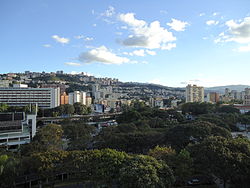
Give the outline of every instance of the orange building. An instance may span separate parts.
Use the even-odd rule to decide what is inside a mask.
[[[69,96],[64,92],[60,97],[60,103],[61,105],[65,104],[69,104]]]
[[[210,92],[209,95],[209,101],[213,103],[215,103],[219,102],[220,97],[219,99],[220,96],[219,93],[214,92]]]

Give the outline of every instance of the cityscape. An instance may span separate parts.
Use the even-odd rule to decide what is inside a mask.
[[[36,0],[9,1],[3,0],[0,4],[1,26],[0,65],[0,188],[45,188],[49,187],[66,188],[200,188],[250,188],[250,82],[248,74],[250,67],[250,4],[249,0],[209,1],[199,2],[192,0],[188,2],[168,0],[150,1],[98,1]]]

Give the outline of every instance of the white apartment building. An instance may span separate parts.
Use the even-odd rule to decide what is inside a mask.
[[[5,87],[9,87],[9,85],[11,82],[12,81],[6,80],[0,80],[0,88]]]
[[[186,102],[204,102],[204,87],[195,85],[191,86],[193,85],[190,84],[186,86]]]
[[[163,108],[164,104],[163,102],[163,98],[157,97],[153,98],[152,96],[149,100],[149,103],[151,107],[154,107]]]
[[[80,91],[75,91],[71,93],[69,93],[69,104],[73,105],[73,104],[78,102],[84,105],[86,105],[86,92]]]
[[[250,88],[245,88],[244,94],[245,93],[243,101],[244,106],[245,105],[250,105]]]
[[[9,105],[10,106],[26,106],[32,104],[37,104],[38,107],[43,108],[54,108],[60,105],[60,88],[32,88],[18,87],[15,87],[11,88],[0,88],[0,103],[4,103]]]
[[[19,149],[20,145],[30,143],[30,142],[35,135],[36,133],[36,115],[32,114],[26,115],[22,112],[19,112],[15,113],[0,113],[0,148],[4,148],[8,150],[14,150]]]

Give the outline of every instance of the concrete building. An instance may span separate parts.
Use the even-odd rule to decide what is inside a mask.
[[[28,88],[28,85],[27,84],[23,84],[19,83],[17,84],[13,84],[13,87],[16,88]]]
[[[41,108],[54,108],[60,105],[60,90],[59,88],[53,89],[55,88],[24,88],[20,87],[20,88],[15,87],[17,88],[12,87],[14,88],[0,88],[0,103],[5,103],[9,105],[10,106],[26,106],[32,104],[36,104]]]
[[[92,103],[92,98],[90,96],[86,96],[86,106],[90,107]]]
[[[73,104],[78,102],[84,105],[86,105],[86,92],[80,91],[75,91],[71,93],[69,93],[69,104],[73,105]]]
[[[65,91],[60,97],[60,105],[69,104],[69,97],[66,93]]]
[[[220,97],[219,93],[215,92],[211,92],[209,93],[208,94],[208,102],[215,103],[219,102],[220,98]]]
[[[9,84],[12,83],[8,80],[0,80],[0,88],[4,87],[3,88],[9,87]]]
[[[32,114],[26,115],[22,112],[19,112],[15,113],[0,113],[0,148],[4,148],[8,150],[14,150],[19,149],[20,145],[30,143],[30,142],[35,135],[36,133],[36,115]]]
[[[245,88],[245,93],[243,103],[245,105],[250,105],[250,88]]]
[[[180,99],[175,99],[171,101],[171,108],[177,108],[178,106],[178,102],[182,102],[181,101]]]
[[[204,102],[204,87],[200,86],[194,85],[193,86],[189,84],[189,85],[186,86],[186,102]]]
[[[100,86],[99,84],[93,84],[92,87],[92,96],[94,97],[95,101],[99,100],[102,96],[101,97]]]
[[[164,104],[163,102],[163,98],[157,97],[153,98],[152,96],[149,100],[149,103],[151,107],[154,107],[163,108]]]

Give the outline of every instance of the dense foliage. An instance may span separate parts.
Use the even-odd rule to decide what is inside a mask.
[[[226,107],[204,103],[188,103],[182,106],[182,113],[175,110],[163,110],[147,107],[144,102],[134,101],[131,107],[123,107],[124,113],[117,117],[118,125],[111,125],[105,128],[99,129],[82,121],[76,121],[64,120],[60,125],[50,124],[39,129],[31,144],[22,147],[17,155],[4,152],[0,152],[0,175],[2,187],[12,185],[16,177],[24,175],[35,174],[41,179],[46,179],[52,186],[58,174],[66,173],[80,182],[91,182],[94,186],[113,187],[168,187],[180,185],[186,185],[190,178],[199,176],[208,177],[206,183],[212,183],[214,178],[221,180],[225,186],[230,184],[231,187],[241,187],[245,188],[250,186],[249,176],[250,172],[250,142],[242,137],[232,138],[230,131],[237,130],[237,122],[247,127],[250,123],[250,115],[242,115],[230,105]],[[58,115],[78,113],[85,114],[87,110],[85,105],[75,104],[63,106],[52,111]],[[193,118],[186,118],[187,114]],[[41,183],[46,184],[46,180]],[[2,109],[6,108],[3,104]]]

